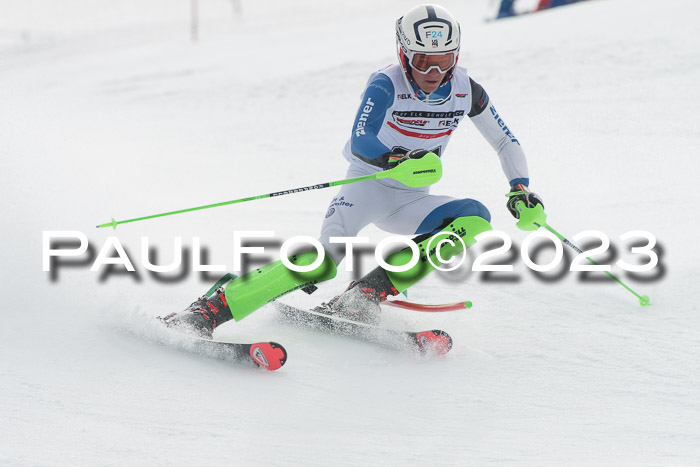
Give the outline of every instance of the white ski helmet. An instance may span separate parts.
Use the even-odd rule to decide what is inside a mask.
[[[404,76],[410,89],[410,83],[414,83],[413,72],[426,73],[435,68],[446,74],[443,85],[451,80],[458,58],[460,46],[460,29],[459,25],[451,13],[439,5],[426,4],[414,7],[396,21],[397,52],[399,60],[404,72]],[[446,101],[449,97],[438,101],[429,101],[426,96],[423,100],[429,103],[440,103]]]

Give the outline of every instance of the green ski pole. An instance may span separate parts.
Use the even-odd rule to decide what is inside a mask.
[[[626,289],[637,297],[641,306],[646,306],[650,305],[650,298],[646,295],[641,295],[636,292],[627,285],[615,275],[608,271],[602,271],[617,282]],[[583,251],[557,231],[549,225],[545,223],[542,227],[543,227],[552,233],[566,245],[570,247],[579,254],[583,254]],[[596,261],[589,257],[585,258],[594,265],[599,265]]]
[[[441,161],[435,153],[429,153],[419,159],[409,159],[391,169],[364,176],[329,182],[298,188],[249,197],[201,206],[162,213],[130,219],[117,221],[113,217],[110,222],[98,225],[97,228],[111,227],[116,230],[117,225],[200,210],[261,199],[320,189],[371,180],[391,178],[400,182],[409,187],[422,187],[431,185],[440,180],[442,173]]]
[[[530,209],[525,209],[523,201],[517,201],[516,207],[520,213],[520,219],[517,225],[522,228],[530,224],[534,224],[537,228],[542,227],[555,235],[558,239],[578,253],[583,254],[582,250],[553,228],[546,223],[546,217],[544,210],[540,204]],[[602,271],[617,282],[626,289],[637,297],[641,306],[646,306],[650,305],[650,298],[646,295],[640,295],[628,286],[615,275],[608,271]],[[585,258],[594,265],[598,265],[598,263],[589,257]],[[521,192],[516,192],[506,196],[519,194]],[[526,228],[523,230],[535,230]]]

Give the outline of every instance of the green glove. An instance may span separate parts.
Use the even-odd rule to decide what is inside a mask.
[[[546,215],[544,212],[544,204],[538,195],[530,191],[527,186],[520,184],[512,186],[510,192],[506,195],[508,198],[507,207],[512,216],[519,220],[516,224],[519,229],[527,231],[535,230],[546,223]]]

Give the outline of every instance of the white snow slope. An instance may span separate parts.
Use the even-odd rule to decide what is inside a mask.
[[[632,230],[647,230],[657,236],[662,264],[643,281],[614,268],[634,289],[651,297],[652,306],[640,308],[634,296],[610,280],[582,282],[575,272],[548,282],[537,278],[514,254],[515,280],[499,281],[465,270],[431,276],[410,291],[412,300],[433,303],[470,299],[475,307],[458,313],[433,314],[386,310],[385,323],[398,329],[445,329],[456,343],[446,357],[427,359],[285,325],[269,305],[242,321],[216,330],[219,340],[279,340],[289,351],[289,363],[277,372],[260,371],[188,353],[166,345],[153,317],[182,309],[214,282],[192,273],[174,283],[158,280],[142,266],[140,237],[148,236],[162,265],[172,259],[176,235],[190,248],[198,235],[211,263],[232,266],[234,230],[274,230],[280,241],[295,235],[317,235],[334,188],[120,226],[116,231],[93,228],[101,223],[343,178],[347,164],[340,155],[369,73],[395,60],[393,25],[412,2],[243,2],[243,15],[234,20],[230,2],[203,1],[200,42],[189,42],[188,1],[7,0],[0,5],[0,125],[2,316],[0,323],[0,465],[136,465],[209,464],[266,465],[700,465],[700,319],[694,298],[699,284],[697,238],[700,48],[696,25],[700,10],[696,0],[599,0],[500,22],[484,23],[485,0],[443,2],[463,22],[463,51],[459,60],[485,88],[528,154],[533,189],[543,196],[551,225],[569,237],[592,228],[608,234],[620,257],[636,261],[619,235]],[[445,175],[432,192],[477,198],[491,209],[494,227],[511,235],[517,248],[525,237],[504,208],[507,185],[492,149],[466,120],[444,156]],[[56,280],[42,270],[42,231],[76,230],[86,233],[95,254],[112,235],[124,245],[139,274],[90,272],[88,259],[76,267],[58,267]],[[295,292],[286,301],[310,306],[339,292],[351,277],[345,270],[311,297]],[[372,226],[364,231],[375,243],[386,235]]]

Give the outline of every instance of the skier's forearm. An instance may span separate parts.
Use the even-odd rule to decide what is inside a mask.
[[[527,162],[524,152],[518,140],[503,120],[495,108],[492,102],[489,102],[488,108],[479,114],[471,117],[471,120],[484,137],[494,149],[497,153],[504,173],[510,184],[519,183],[529,185],[529,178]]]

